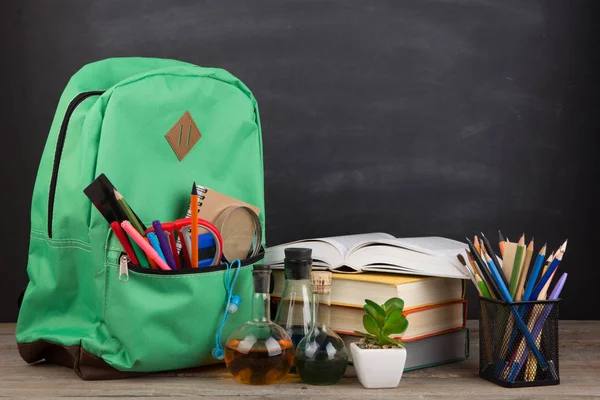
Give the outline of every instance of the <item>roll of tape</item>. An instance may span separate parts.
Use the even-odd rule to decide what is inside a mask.
[[[249,257],[257,256],[260,251],[262,239],[262,227],[259,219],[257,215],[251,208],[244,206],[231,206],[222,211],[217,217],[214,224],[221,234],[223,242],[223,254],[229,263],[235,259],[243,260]]]

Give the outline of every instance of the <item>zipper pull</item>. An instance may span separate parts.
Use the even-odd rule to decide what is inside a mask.
[[[129,279],[129,274],[128,265],[129,259],[126,255],[122,255],[119,262],[120,266],[119,275],[119,280],[124,283],[128,281]]]

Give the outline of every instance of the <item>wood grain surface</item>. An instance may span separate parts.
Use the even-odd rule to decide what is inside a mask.
[[[339,399],[369,399],[373,398],[418,399],[448,398],[461,399],[569,399],[600,398],[600,321],[562,321],[560,327],[560,365],[561,385],[521,389],[505,389],[478,378],[479,337],[477,321],[470,320],[467,324],[471,330],[471,355],[468,361],[406,373],[397,389],[366,390],[359,384],[353,369],[349,368],[345,378],[338,385],[323,387],[312,386],[302,383],[297,375],[290,374],[281,384],[266,386],[248,386],[235,382],[224,366],[216,366],[158,374],[143,378],[112,381],[83,381],[69,369],[48,364],[28,365],[19,357],[14,337],[15,324],[0,324],[0,397],[17,398],[51,398],[55,397],[88,398],[154,398],[194,397],[228,399],[238,398],[264,399],[326,398],[330,400]]]

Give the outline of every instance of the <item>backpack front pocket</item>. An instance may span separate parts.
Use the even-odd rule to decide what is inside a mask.
[[[109,261],[107,270],[104,321],[106,340],[97,354],[113,367],[122,371],[151,372],[193,367],[220,362],[212,357],[212,351],[216,345],[215,335],[221,323],[227,300],[225,265],[204,269],[168,271],[161,272],[156,270],[129,268],[128,279],[120,279],[120,268],[118,264]],[[236,313],[230,315],[221,337],[225,341],[231,332],[251,317],[252,265],[257,260],[246,260],[241,268],[232,292],[242,297],[242,301]],[[231,276],[235,272],[232,267]]]

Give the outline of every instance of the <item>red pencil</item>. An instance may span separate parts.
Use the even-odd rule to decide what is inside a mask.
[[[118,221],[113,221],[110,225],[115,234],[132,263],[136,265],[140,265],[139,261],[130,242],[126,234],[120,225]]]

